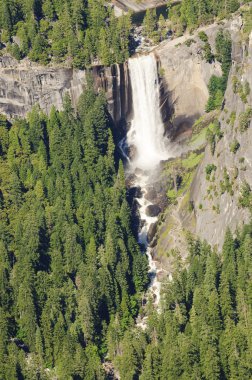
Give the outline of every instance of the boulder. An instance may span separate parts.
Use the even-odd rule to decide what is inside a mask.
[[[142,195],[141,187],[139,186],[135,186],[130,188],[129,188],[127,192],[127,196],[129,204],[131,205],[134,199],[137,198],[141,198],[143,194]]]
[[[152,223],[149,228],[147,235],[147,238],[149,244],[153,239],[157,231],[157,222],[153,223]]]
[[[137,150],[136,146],[132,144],[133,145],[128,146],[126,150],[126,153],[128,157],[131,161],[135,159],[137,154]]]
[[[157,205],[149,205],[147,206],[145,211],[147,216],[151,217],[155,217],[158,216],[158,215],[161,211],[160,207]]]
[[[136,178],[137,178],[135,174],[129,174],[126,178],[126,187],[129,188],[134,187],[134,183],[136,182]]]
[[[155,201],[157,197],[157,193],[154,187],[148,187],[145,196],[146,199],[151,202]]]

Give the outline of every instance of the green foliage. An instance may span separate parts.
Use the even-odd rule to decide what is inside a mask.
[[[215,109],[220,109],[222,105],[225,88],[224,84],[223,77],[218,77],[214,75],[210,77],[210,80],[208,86],[209,92],[209,96],[210,94],[206,107],[206,112],[209,112]]]
[[[107,334],[117,317],[117,330],[121,338],[126,328],[132,324],[138,310],[138,294],[144,290],[148,282],[147,269],[147,258],[141,253],[133,232],[130,210],[127,202],[123,166],[114,157],[115,150],[112,133],[108,119],[105,99],[102,93],[96,94],[88,79],[88,85],[80,99],[77,116],[73,111],[69,96],[64,99],[64,110],[58,113],[53,107],[48,118],[36,105],[29,114],[27,120],[15,120],[10,125],[4,116],[0,116],[0,208],[1,212],[0,263],[0,379],[31,378],[46,378],[47,368],[59,379],[105,379],[100,357],[106,355],[108,338]],[[29,352],[29,361],[24,349]]]
[[[198,34],[198,36],[201,40],[202,41],[206,43],[207,41],[208,43],[208,38],[207,34],[203,31],[200,31]]]
[[[20,53],[17,45],[12,43],[9,49],[10,53],[17,59],[28,55],[31,60],[45,64],[50,61],[63,62],[67,59],[74,66],[82,69],[90,65],[90,63],[99,60],[100,63],[107,65],[114,62],[123,62],[128,58],[130,47],[130,38],[131,22],[130,15],[125,15],[119,18],[115,18],[112,9],[105,4],[103,0],[90,0],[88,3],[81,0],[76,0],[69,3],[65,1],[51,0],[22,1],[18,0],[0,0],[0,17],[1,41],[7,43],[16,35],[20,41]]]
[[[230,176],[229,175],[226,167],[224,167],[223,179],[224,180],[220,181],[220,189],[222,194],[223,194],[227,191],[230,195],[233,195],[234,193],[232,188],[232,184],[230,180]]]
[[[202,242],[189,235],[188,240],[188,248],[189,254],[184,268],[178,267],[173,273],[173,280],[166,283],[163,289],[163,297],[162,310],[160,314],[152,313],[149,316],[145,339],[143,339],[140,331],[134,331],[121,342],[118,368],[123,379],[157,380],[174,379],[240,379],[250,380],[252,374],[251,363],[251,332],[249,327],[252,321],[251,297],[252,241],[252,228],[251,224],[245,227],[233,237],[231,231],[227,230],[223,247],[221,252],[217,254],[206,242]],[[141,349],[138,348],[137,342],[141,342]]]
[[[230,115],[229,121],[231,126],[231,127],[235,127],[234,126],[236,119],[236,112],[232,111]]]
[[[206,1],[190,0],[182,0],[181,5],[176,7],[172,7],[169,15],[175,27],[178,31],[182,29],[182,31],[186,28],[192,30],[204,24],[208,23],[213,22],[217,15],[220,18],[226,17],[239,8],[239,3],[237,0],[215,1],[210,2]],[[203,42],[206,42],[206,38],[204,32],[200,32],[199,35],[200,39],[202,37]]]
[[[154,44],[155,43],[159,41],[159,35],[157,31],[158,27],[157,21],[156,10],[157,9],[147,9],[146,12],[143,22],[143,29],[144,35],[153,40]]]
[[[246,182],[244,182],[242,186],[241,192],[241,196],[239,198],[239,203],[241,207],[248,208],[251,210],[252,204],[252,192],[250,187],[248,183]]]
[[[242,14],[244,22],[243,31],[243,36],[246,42],[247,40],[248,42],[249,35],[252,29],[252,10],[250,5],[248,3],[246,7],[244,7]]]
[[[205,168],[206,175],[208,179],[209,179],[212,173],[212,172],[216,171],[217,167],[213,164],[208,164]]]
[[[231,144],[230,147],[230,151],[234,154],[236,154],[237,151],[240,147],[240,145],[238,141],[237,140],[236,138]]]
[[[239,82],[237,76],[233,76],[232,81],[233,88],[233,92],[236,94],[239,94],[240,97],[243,102],[243,103],[247,103],[247,97],[250,93],[250,87],[248,81],[244,81],[246,82],[243,84]]]
[[[209,93],[209,98],[206,107],[206,112],[210,112],[212,110],[221,108],[223,101],[223,97],[226,89],[229,71],[231,66],[231,58],[232,44],[230,36],[228,32],[222,30],[217,33],[215,42],[216,54],[216,59],[221,63],[222,71],[222,76],[218,77],[214,75],[211,77],[208,85]]]
[[[176,203],[178,197],[186,193],[189,189],[196,169],[198,165],[202,159],[202,154],[199,154],[192,152],[182,159],[181,158],[173,160],[166,165],[165,171],[165,175],[166,175],[169,188],[167,193],[168,201],[173,204]]]
[[[213,54],[211,49],[211,45],[207,42],[207,44],[206,42],[203,48],[204,52],[204,58],[208,63],[212,63],[214,59],[214,54]]]
[[[248,107],[245,111],[240,113],[239,118],[239,129],[241,132],[245,132],[248,128],[250,124],[252,117],[252,108],[250,107]]]
[[[13,57],[19,61],[21,58],[21,53],[19,47],[15,42],[14,44],[10,44],[7,46],[7,50]]]
[[[185,43],[186,46],[189,47],[194,43],[197,42],[193,39],[187,39]]]
[[[221,130],[221,126],[218,120],[215,120],[214,122],[210,124],[208,128],[206,133],[206,137],[207,141],[210,146],[211,154],[214,155],[217,142],[223,137],[223,133]]]

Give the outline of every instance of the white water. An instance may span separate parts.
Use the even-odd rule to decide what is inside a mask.
[[[164,135],[164,126],[162,120],[160,109],[159,86],[159,81],[157,69],[157,63],[154,55],[150,54],[145,56],[129,59],[129,71],[132,89],[132,99],[134,115],[129,132],[124,140],[120,144],[124,157],[128,159],[128,171],[135,174],[134,186],[140,186],[143,194],[141,198],[138,198],[140,218],[144,223],[138,237],[139,243],[144,245],[149,263],[150,286],[148,292],[152,297],[152,303],[158,312],[160,309],[160,292],[161,284],[158,278],[158,273],[164,270],[157,268],[157,262],[152,258],[150,246],[148,246],[147,235],[151,224],[157,222],[158,218],[146,216],[146,207],[152,203],[145,198],[147,186],[151,184],[151,176],[157,174],[160,161],[168,159],[172,155],[168,140]],[[131,160],[127,157],[125,146],[134,147],[134,154]],[[143,328],[146,328],[146,321],[147,317],[143,317],[137,324]],[[136,170],[137,168],[142,170]]]
[[[164,130],[160,110],[159,83],[157,68],[157,63],[153,54],[140,56],[137,58],[129,59],[129,70],[132,89],[132,98],[134,114],[130,130],[127,135],[127,141],[128,145],[133,145],[136,149],[136,156],[132,164],[141,169],[153,169],[160,161],[168,158],[168,153],[165,145]]]

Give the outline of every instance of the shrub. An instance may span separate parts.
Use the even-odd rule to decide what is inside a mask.
[[[208,63],[212,63],[214,59],[214,54],[213,54],[211,49],[211,45],[207,42],[207,44],[206,42],[203,48],[204,52],[204,58]]]
[[[248,82],[249,81],[245,81],[244,88],[244,92],[245,96],[248,96],[250,93],[250,86]]]
[[[231,41],[230,34],[221,30],[217,34],[215,42],[216,51],[217,55],[216,56],[217,60],[221,63],[222,71],[222,76],[220,77],[214,76],[216,75],[211,76],[208,86],[209,90],[209,98],[206,107],[206,112],[210,112],[210,111],[221,107],[224,94],[226,89],[229,71],[231,66],[231,57],[232,45]]]
[[[245,81],[244,85],[241,84],[238,79],[237,76],[233,76],[232,81],[232,85],[233,91],[235,94],[239,94],[240,97],[243,103],[247,103],[247,97],[250,93],[250,87],[248,81]]]
[[[243,132],[247,130],[249,126],[252,116],[252,108],[250,107],[248,107],[245,112],[240,113],[239,118],[239,128],[241,132]]]
[[[242,186],[241,192],[241,196],[239,198],[239,203],[241,207],[247,207],[251,208],[252,201],[252,197],[250,185],[246,182],[244,182]]]
[[[216,140],[218,141],[223,137],[223,133],[221,130],[221,126],[219,121],[217,120],[216,120],[215,120],[212,125],[211,123],[212,129],[208,128],[206,134],[206,138],[208,143],[210,144],[211,154],[214,155],[216,144]]]
[[[239,142],[235,139],[231,144],[230,146],[230,150],[234,155],[240,147],[240,146]]]
[[[238,79],[237,76],[233,76],[232,79],[232,88],[234,93],[236,94],[240,91],[242,86],[241,85],[241,84]]]
[[[206,106],[206,112],[209,112],[213,110],[221,107],[225,90],[226,88],[226,81],[225,81],[223,76],[221,77],[217,77],[216,75],[212,75],[208,84],[209,94],[210,95]]]
[[[226,191],[232,195],[233,195],[232,184],[231,184],[229,175],[227,171],[226,166],[224,169],[224,173],[223,178],[224,180],[220,182],[221,192],[222,194],[226,192]]]
[[[232,111],[230,115],[230,120],[229,118],[231,126],[233,127],[236,119],[236,112]]]
[[[199,37],[201,41],[206,42],[208,42],[208,38],[207,34],[203,31],[201,31],[198,33],[198,37]]]
[[[194,39],[188,39],[187,41],[186,39],[185,45],[188,47],[190,47],[192,44],[196,42]]]
[[[11,44],[8,44],[7,49],[7,50],[15,59],[19,61],[22,57],[21,56],[21,52],[19,46],[15,43]]]
[[[216,143],[215,142],[215,137],[213,133],[210,128],[208,128],[206,133],[206,137],[207,141],[210,145],[211,154],[214,155]]]
[[[217,167],[213,164],[208,164],[205,168],[205,170],[207,178],[208,180],[210,177],[212,172],[215,171],[216,171]]]

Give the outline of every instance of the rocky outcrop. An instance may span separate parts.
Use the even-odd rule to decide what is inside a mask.
[[[221,68],[219,62],[208,63],[204,58],[203,45],[205,44],[198,38],[198,31],[193,35],[185,35],[179,38],[161,43],[157,49],[155,49],[155,53],[159,62],[159,70],[161,78],[161,100],[160,104],[163,118],[169,136],[174,138],[192,126],[195,120],[199,118],[205,111],[205,107],[208,97],[208,90],[207,85],[211,75],[221,75]],[[214,50],[214,42],[216,34],[220,27],[216,24],[203,28],[209,38],[209,42]],[[228,22],[224,27],[228,27]]]
[[[238,93],[234,93],[233,86],[233,81],[234,75],[237,79],[239,84],[244,85],[247,80],[252,91],[252,33],[251,33],[248,45],[240,39],[239,35],[235,33],[236,24],[233,24],[231,30],[233,33],[233,62],[231,71],[225,96],[225,106],[220,116],[221,129],[223,133],[223,138],[217,143],[214,155],[210,152],[210,147],[206,148],[205,156],[198,170],[192,185],[191,194],[191,200],[194,205],[195,218],[196,222],[195,229],[196,234],[205,239],[212,245],[216,245],[219,249],[222,245],[224,240],[225,232],[228,226],[234,232],[238,227],[250,220],[250,214],[248,209],[240,207],[239,200],[244,182],[247,182],[252,189],[252,151],[251,147],[252,135],[252,120],[246,131],[242,132],[240,128],[240,115],[250,107],[252,106],[252,96],[251,91],[247,98],[247,103],[243,101]],[[208,164],[212,164],[216,166],[216,170],[211,176],[207,178],[205,169]],[[231,148],[233,142],[238,142],[239,146],[236,152]]]
[[[227,27],[231,34],[232,40],[232,63],[222,111],[213,116],[219,118],[223,136],[218,142],[216,139],[216,147],[213,156],[209,145],[206,148],[203,159],[196,172],[190,190],[177,199],[176,205],[170,205],[160,219],[155,239],[156,243],[153,249],[153,256],[161,262],[169,271],[173,265],[173,258],[180,256],[182,261],[186,260],[187,250],[187,235],[189,231],[214,246],[220,251],[223,244],[226,230],[229,226],[233,233],[244,224],[249,222],[251,217],[249,210],[241,206],[239,201],[244,183],[248,183],[252,190],[252,152],[251,148],[252,134],[252,121],[245,132],[240,131],[240,115],[252,106],[252,33],[248,43],[241,33],[242,19],[237,16],[222,26]],[[174,122],[179,114],[180,107],[188,107],[195,94],[183,106],[182,76],[181,81],[170,95],[170,103],[177,93],[177,101],[174,105]],[[233,82],[234,76],[242,87],[248,81],[250,89],[246,102],[241,97],[239,93],[234,93]],[[216,167],[210,177],[206,175],[207,164]],[[193,115],[199,103],[195,102],[196,108],[191,103],[191,112],[189,108],[187,115]],[[237,151],[231,149],[233,142],[238,142]],[[214,26],[215,34],[211,35],[206,31],[211,41],[215,38],[216,30]],[[177,47],[176,49],[184,51],[185,47]],[[204,111],[198,107],[200,114]]]
[[[158,222],[154,222],[156,223],[152,223],[149,228],[147,235],[147,239],[148,243],[151,243],[157,231],[157,226]]]
[[[76,107],[81,93],[86,80],[86,72],[66,67],[53,67],[43,66],[32,63],[27,59],[18,62],[10,56],[0,57],[0,113],[6,114],[9,117],[24,117],[30,110],[34,104],[38,103],[43,110],[48,114],[53,104],[60,111],[63,105],[63,100],[65,93],[69,92],[74,107]],[[91,70],[94,80],[95,86],[97,90],[104,89],[108,102],[109,111],[115,123],[118,124],[126,117],[129,111],[128,78],[128,74],[127,65],[113,65],[110,67],[96,66]]]
[[[161,211],[160,207],[157,205],[155,205],[151,204],[147,206],[145,212],[147,216],[152,217],[158,216],[158,215]]]
[[[131,11],[136,12],[144,11],[147,9],[151,8],[155,8],[166,3],[165,2],[164,0],[150,0],[146,1],[132,0],[114,0],[113,3],[115,6],[121,9],[125,12]]]

